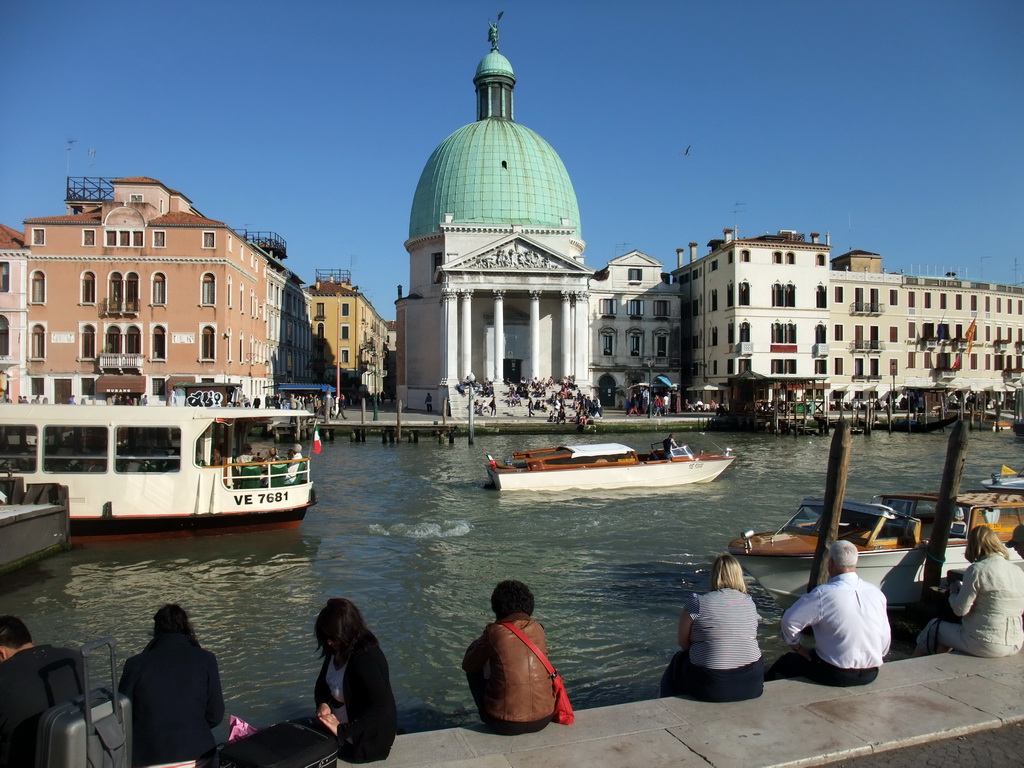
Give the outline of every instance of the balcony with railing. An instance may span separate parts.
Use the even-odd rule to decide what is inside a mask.
[[[236,232],[246,241],[262,249],[278,259],[283,259],[287,257],[287,247],[286,240],[276,232],[268,231],[253,231],[245,229],[237,229]]]
[[[749,356],[753,354],[753,343],[748,341],[736,343],[735,353],[740,355]]]
[[[850,377],[854,381],[880,381],[882,376],[878,373],[866,373],[863,372],[859,373],[855,373]]]
[[[934,349],[937,345],[939,340],[934,336],[921,336],[918,340],[919,345],[927,349]]]
[[[885,309],[885,305],[875,302],[870,302],[856,301],[851,303],[849,309],[851,315],[880,315],[884,313]]]
[[[137,299],[102,299],[98,305],[99,313],[100,317],[126,317],[137,316],[140,311],[140,301]]]
[[[995,354],[1004,354],[1008,352],[1009,345],[1009,341],[1004,339],[998,339],[993,342],[993,349]]]
[[[819,343],[812,345],[812,357],[827,357],[829,353],[829,347],[828,343]]]
[[[0,371],[6,370],[9,368],[20,365],[22,361],[18,355],[0,354]]]
[[[861,352],[874,353],[884,351],[884,342],[872,339],[868,340],[860,339],[862,340],[855,340],[850,343],[850,350],[853,352]]]
[[[133,370],[142,373],[144,357],[142,354],[130,353],[103,353],[99,355],[98,364],[102,371],[114,370],[118,371]]]

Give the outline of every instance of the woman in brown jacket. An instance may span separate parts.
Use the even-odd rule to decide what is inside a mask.
[[[535,598],[523,582],[509,580],[499,583],[491,595],[491,607],[497,620],[485,627],[482,635],[469,646],[462,662],[481,720],[499,734],[514,735],[540,731],[551,721],[555,703],[552,682],[544,666],[533,651],[502,623],[511,622],[547,655],[544,627],[531,619]]]

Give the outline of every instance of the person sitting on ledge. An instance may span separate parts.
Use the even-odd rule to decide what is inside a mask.
[[[498,583],[491,596],[491,606],[496,621],[486,625],[482,635],[467,648],[462,664],[481,720],[497,733],[505,735],[516,735],[541,731],[553,718],[555,700],[551,678],[532,650],[502,623],[512,623],[543,652],[547,653],[544,626],[530,618],[534,608],[534,598],[528,587],[521,582],[510,580]]]
[[[884,657],[890,650],[891,631],[886,611],[886,598],[879,588],[860,578],[856,573],[858,551],[850,541],[838,540],[830,547],[827,566],[830,580],[805,594],[783,614],[781,625],[781,639],[794,651],[779,658],[764,677],[768,681],[781,678],[804,677],[824,685],[845,687],[869,684],[875,680]],[[816,648],[807,650],[800,643],[800,633],[807,627],[814,628]]]

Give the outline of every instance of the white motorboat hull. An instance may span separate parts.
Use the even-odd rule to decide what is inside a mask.
[[[709,482],[715,479],[735,460],[736,456],[716,456],[712,458],[680,461],[664,461],[623,466],[590,466],[559,469],[531,470],[523,468],[488,467],[488,475],[497,490],[557,491],[575,489],[593,489],[610,490],[634,487],[658,488]]]

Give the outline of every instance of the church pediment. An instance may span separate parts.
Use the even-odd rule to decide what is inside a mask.
[[[593,271],[571,258],[556,253],[535,242],[519,237],[486,247],[458,258],[443,267],[445,273],[519,273],[525,272],[552,273],[571,275],[590,275]]]

